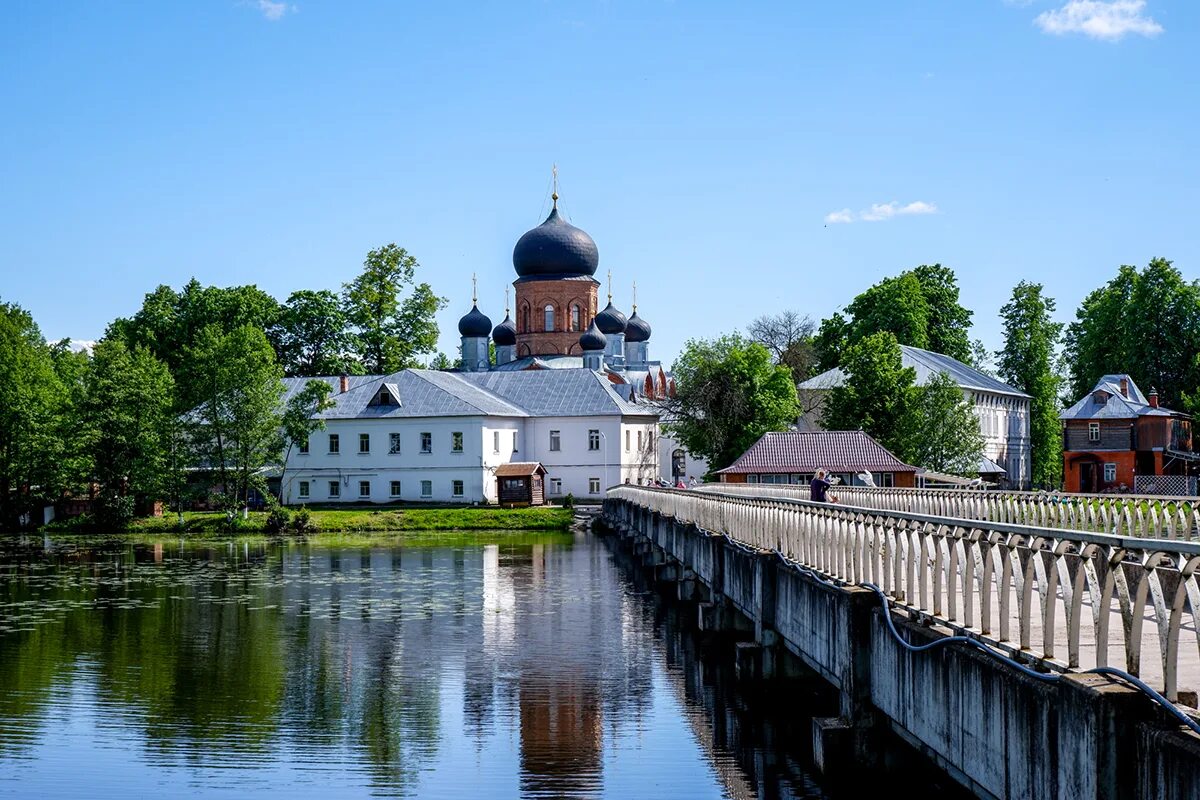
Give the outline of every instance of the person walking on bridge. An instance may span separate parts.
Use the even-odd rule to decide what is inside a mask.
[[[810,499],[814,502],[828,502],[827,493],[832,484],[827,478],[827,472],[823,469],[819,469],[810,483]]]

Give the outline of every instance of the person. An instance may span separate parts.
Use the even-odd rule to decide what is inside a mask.
[[[814,502],[827,502],[827,493],[832,484],[826,479],[828,473],[823,469],[819,469],[810,483],[810,500]]]
[[[694,476],[690,476],[690,485],[692,488],[696,487],[698,482],[697,481],[696,477],[693,475]]]

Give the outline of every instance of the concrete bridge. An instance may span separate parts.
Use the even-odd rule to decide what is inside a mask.
[[[1200,685],[1199,590],[1195,573],[1200,563],[1200,543],[1185,541],[1183,526],[1172,540],[979,519],[884,509],[886,493],[862,498],[878,507],[820,504],[786,496],[779,488],[684,491],[623,486],[610,489],[600,523],[623,536],[663,578],[678,582],[680,596],[698,598],[700,627],[715,630],[740,627],[753,635],[738,648],[746,673],[775,678],[797,669],[818,674],[839,691],[840,717],[815,721],[813,746],[818,765],[869,757],[872,737],[887,729],[915,746],[976,794],[990,798],[1093,798],[1142,800],[1200,798],[1200,725],[1180,701],[1196,704],[1192,686]]]

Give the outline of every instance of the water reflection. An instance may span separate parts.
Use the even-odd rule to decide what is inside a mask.
[[[818,796],[803,768],[777,770],[776,747],[762,748],[761,727],[720,689],[718,660],[707,658],[670,609],[643,596],[594,538],[550,534],[519,538],[509,535],[493,541],[455,540],[451,546],[330,548],[297,544],[72,542],[7,540],[0,551],[0,792],[42,797],[174,795],[323,797],[382,795],[434,797],[738,797],[762,794],[766,797]]]

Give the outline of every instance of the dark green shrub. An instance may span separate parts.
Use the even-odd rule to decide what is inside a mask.
[[[575,498],[573,493],[568,493],[563,500],[562,504],[564,508],[574,508],[575,502]]]

